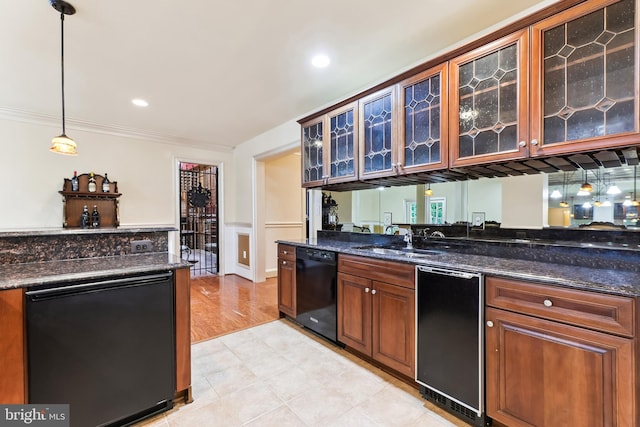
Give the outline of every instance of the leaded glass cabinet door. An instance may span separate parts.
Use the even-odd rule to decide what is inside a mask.
[[[540,22],[532,27],[532,138],[539,141],[530,155],[549,155],[637,144],[638,124],[638,73],[637,58],[638,38],[636,24],[637,5],[635,0],[611,1],[593,0],[580,5]]]
[[[400,83],[399,93],[401,109],[399,119],[399,131],[398,155],[401,173],[411,173],[430,170],[442,169],[448,167],[448,142],[447,121],[448,117],[447,86],[447,63],[423,72]]]
[[[450,61],[450,105],[451,166],[461,166],[492,162],[502,160],[524,158],[528,156],[528,67],[529,43],[528,30],[523,30],[477,49]]]
[[[302,187],[312,187],[321,186],[326,178],[324,170],[325,161],[323,157],[325,153],[324,146],[324,122],[323,117],[321,117],[302,124],[301,148],[302,166]]]
[[[360,179],[364,179],[389,175],[396,173],[396,122],[395,94],[393,88],[389,88],[363,98],[359,101],[360,125]]]
[[[327,114],[326,123],[328,133],[329,145],[329,183],[343,182],[353,180],[357,177],[358,169],[358,126],[357,101]]]

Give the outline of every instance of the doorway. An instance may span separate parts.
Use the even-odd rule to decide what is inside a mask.
[[[212,165],[208,165],[180,162],[180,234],[181,256],[192,264],[191,269],[191,276],[197,276],[217,274],[219,270],[219,254],[218,237],[219,233],[218,214],[218,168]]]

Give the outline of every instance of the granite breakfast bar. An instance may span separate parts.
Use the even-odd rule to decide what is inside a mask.
[[[168,251],[169,233],[176,230],[166,227],[150,228],[78,230],[52,230],[0,233],[0,322],[3,326],[0,330],[0,362],[3,367],[3,374],[0,378],[0,403],[29,403],[29,375],[26,319],[27,313],[26,292],[42,289],[54,289],[72,284],[84,284],[96,282],[127,283],[145,277],[165,277],[170,287],[172,326],[166,333],[173,332],[169,342],[174,343],[170,358],[174,371],[171,383],[175,385],[172,395],[173,399],[191,401],[190,346],[190,311],[189,304],[190,264]],[[131,241],[147,241],[151,252],[131,254]],[[135,322],[135,306],[132,313]]]

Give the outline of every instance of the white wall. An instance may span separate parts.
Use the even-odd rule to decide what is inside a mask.
[[[75,139],[78,145],[78,156],[65,156],[49,152],[50,140],[60,133],[60,128],[51,125],[0,118],[0,192],[3,202],[0,211],[0,231],[46,229],[60,229],[63,221],[61,190],[64,178],[70,178],[75,170],[80,174],[93,171],[99,174],[108,173],[110,180],[117,181],[120,194],[120,227],[155,226],[171,226],[178,227],[177,164],[179,160],[222,166],[222,177],[224,198],[221,202],[222,214],[226,215],[227,205],[235,206],[234,194],[226,187],[234,182],[234,177],[225,173],[225,164],[231,164],[232,153],[183,146],[141,139],[77,129],[67,128],[67,134]]]
[[[522,228],[537,229],[548,226],[548,176],[545,174],[535,174],[499,179],[502,183],[502,228]]]

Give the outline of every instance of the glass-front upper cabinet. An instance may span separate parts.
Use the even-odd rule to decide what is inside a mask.
[[[365,179],[390,175],[396,173],[397,156],[396,149],[396,122],[395,91],[393,86],[360,99],[359,103],[360,123],[360,179]]]
[[[316,187],[329,184],[348,181],[356,179],[358,170],[358,125],[357,102],[354,102],[330,112],[318,118],[302,124],[302,186],[307,187]]]
[[[538,142],[532,149],[531,156],[537,156],[637,144],[638,124],[638,86],[636,10],[636,0],[609,1],[593,0],[574,7],[532,26],[532,108],[531,137]]]
[[[321,117],[302,124],[302,144],[301,148],[302,166],[302,187],[310,187],[320,186],[325,182],[324,166],[325,162],[324,157],[324,118]]]
[[[448,164],[448,140],[447,123],[448,119],[447,84],[447,63],[443,65],[427,70],[400,83],[398,93],[400,97],[398,153],[397,172],[403,174],[447,168]]]
[[[330,143],[329,158],[329,172],[328,181],[333,183],[349,181],[356,179],[358,171],[358,126],[357,103],[356,102],[331,112],[327,116],[326,122],[328,130],[328,139]]]
[[[451,166],[456,167],[503,160],[524,158],[528,156],[528,65],[529,40],[528,29],[513,34],[460,56],[450,61],[450,142]]]

